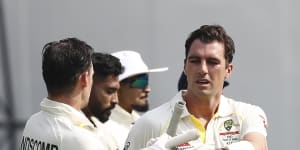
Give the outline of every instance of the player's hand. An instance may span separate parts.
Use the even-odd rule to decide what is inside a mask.
[[[171,139],[171,135],[170,137],[169,135],[165,133],[163,134],[159,137],[158,138],[154,138],[150,139],[147,143],[147,146],[145,150],[168,150],[165,146],[168,140]]]
[[[167,150],[177,146],[184,143],[198,139],[200,135],[199,134],[197,130],[191,130],[179,135],[172,137],[167,134],[166,133],[157,138],[150,139],[147,143],[147,149],[150,150]],[[202,143],[201,145],[203,145]]]
[[[217,150],[214,145],[204,144],[200,144],[202,145],[199,145],[191,149],[192,150]]]

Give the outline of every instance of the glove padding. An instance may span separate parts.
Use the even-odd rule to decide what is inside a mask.
[[[200,136],[197,130],[190,130],[190,131],[183,133],[183,134],[172,137],[165,133],[163,134],[159,137],[150,139],[147,143],[147,147],[143,150],[169,150],[173,147],[175,147],[181,144],[198,139]],[[200,150],[213,150],[215,149],[214,145],[208,145],[200,143],[199,143],[195,145],[195,147],[189,149]]]
[[[165,133],[163,134],[159,137],[150,139],[147,143],[146,146],[145,150],[168,150],[165,146],[167,141],[172,137]]]

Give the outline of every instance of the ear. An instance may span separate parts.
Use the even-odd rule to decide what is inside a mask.
[[[233,64],[229,64],[227,68],[226,69],[225,79],[229,79],[230,75],[231,76],[233,69]]]
[[[79,78],[82,87],[86,87],[90,85],[89,84],[93,83],[93,79],[94,71],[93,66],[92,64],[88,70],[83,72],[80,76],[80,80]]]
[[[80,76],[80,80],[79,78],[82,87],[86,87],[88,85],[89,79],[89,75],[88,71],[83,72]]]

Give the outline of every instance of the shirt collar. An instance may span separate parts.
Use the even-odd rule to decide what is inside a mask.
[[[220,105],[219,103],[218,114],[221,118],[222,117],[228,116],[232,114],[233,112],[233,110],[230,99],[222,95],[221,94]]]
[[[44,98],[42,102],[40,103],[41,109],[42,110],[52,114],[60,115],[65,116],[70,119],[71,122],[75,125],[81,127],[87,126],[93,128],[93,125],[89,120],[84,114],[82,111],[79,111],[69,105],[59,102],[51,100],[47,98]]]
[[[225,97],[226,96],[221,95],[219,107],[217,113],[218,114],[217,116],[223,117],[231,115],[233,113],[232,104],[231,106],[229,98]],[[171,110],[175,110],[174,109],[175,104],[179,101],[184,101],[183,97],[181,96],[187,91],[185,90],[181,90],[173,97],[170,104]],[[182,114],[181,117],[182,118],[186,117],[191,115],[187,109],[187,107],[185,106]]]
[[[104,125],[101,121],[97,120],[99,119],[94,116],[91,116],[90,118],[94,123],[97,128],[105,126]]]
[[[124,122],[125,120],[131,123],[136,121],[140,116],[135,110],[131,110],[133,111],[130,113],[129,113],[119,105],[118,104],[114,106],[116,107],[112,110],[111,118],[112,117],[116,117],[114,116],[121,117]]]

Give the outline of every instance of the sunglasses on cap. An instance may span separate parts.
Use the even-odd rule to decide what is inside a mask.
[[[147,87],[149,83],[149,78],[148,74],[144,74],[142,75],[141,75],[136,78],[130,82],[130,87],[133,88],[143,89]]]

